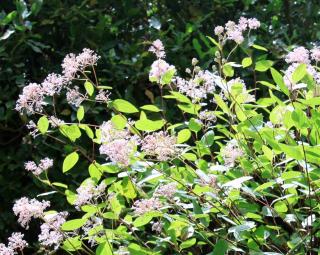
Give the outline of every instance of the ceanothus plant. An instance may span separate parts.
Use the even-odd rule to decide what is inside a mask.
[[[59,171],[53,160],[47,157],[38,162],[30,161],[25,163],[25,169],[53,190],[57,196],[63,196],[72,208],[67,211],[54,211],[49,201],[25,197],[16,200],[13,209],[20,225],[27,230],[31,220],[36,218],[41,221],[39,237],[40,252],[51,254],[63,250],[71,254],[131,254],[135,255],[154,254],[317,254],[319,250],[319,175],[320,103],[319,90],[320,78],[317,63],[320,59],[320,49],[315,48],[310,51],[302,47],[295,48],[284,60],[291,65],[282,73],[273,68],[274,62],[267,59],[267,49],[253,42],[250,32],[260,27],[259,20],[242,18],[236,23],[231,21],[214,29],[218,40],[208,37],[216,52],[215,63],[211,70],[202,70],[195,57],[183,77],[178,76],[178,69],[166,62],[165,48],[160,40],[154,41],[149,49],[157,58],[152,64],[148,79],[159,89],[160,100],[138,108],[126,100],[113,98],[110,87],[101,85],[95,69],[100,56],[88,48],[79,54],[68,54],[62,62],[62,74],[49,74],[42,84],[31,83],[24,88],[17,102],[16,110],[31,117],[28,126],[32,135],[50,138],[54,143],[71,146],[73,152],[66,154],[61,171],[68,176],[79,161],[87,165],[88,170],[82,183],[75,189],[68,183],[55,182],[49,179],[48,172]],[[0,254],[19,254],[28,245],[23,239],[23,233],[13,233],[6,244],[0,244]],[[87,117],[97,106],[106,108],[109,112],[100,124]],[[76,119],[68,119],[57,110],[64,99],[69,103],[69,110],[75,112]],[[232,53],[238,50],[245,54],[241,63],[231,62]],[[173,119],[167,117],[168,106],[176,113]],[[246,72],[246,77],[236,77],[240,69]],[[83,142],[83,136],[90,140],[89,146]]]

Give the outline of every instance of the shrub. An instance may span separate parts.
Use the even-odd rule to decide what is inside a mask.
[[[61,170],[49,157],[25,163],[25,168],[52,190],[39,196],[64,196],[67,202],[64,211],[53,211],[50,201],[24,197],[15,202],[13,210],[21,226],[27,229],[32,218],[41,220],[39,239],[40,250],[47,252],[62,249],[70,253],[93,254],[218,254],[298,254],[318,252],[318,193],[319,159],[318,107],[320,103],[318,93],[319,73],[316,65],[319,58],[319,49],[315,48],[310,51],[302,47],[296,48],[286,56],[288,68],[282,73],[273,68],[274,62],[266,58],[268,50],[250,40],[249,33],[261,25],[257,19],[240,18],[238,23],[230,22],[215,28],[216,39],[208,37],[215,52],[215,64],[211,70],[201,70],[197,59],[192,59],[190,68],[186,70],[185,78],[178,76],[176,67],[166,62],[164,46],[160,40],[153,41],[149,49],[156,57],[149,74],[150,82],[159,88],[160,100],[138,107],[123,99],[112,99],[112,89],[101,83],[94,69],[100,57],[90,49],[85,49],[79,54],[68,54],[62,62],[62,74],[49,74],[42,84],[31,83],[24,88],[17,102],[16,110],[29,115],[31,120],[28,126],[33,136],[39,136],[59,145],[65,157]],[[10,254],[27,246],[21,234],[14,232],[7,245],[1,244],[0,249]],[[237,76],[240,70],[252,76],[252,89],[248,89],[244,80]],[[72,179],[71,175],[81,165],[86,165],[88,171]],[[236,50],[245,55],[240,64],[230,60]],[[104,107],[102,121],[97,124],[95,117],[97,107]],[[68,177],[62,182],[53,180],[58,170]],[[67,102],[69,111],[73,112],[70,119],[66,119],[63,114]],[[262,87],[267,91],[266,95],[260,92]],[[166,115],[169,108],[174,114]],[[18,241],[12,242],[14,236]]]

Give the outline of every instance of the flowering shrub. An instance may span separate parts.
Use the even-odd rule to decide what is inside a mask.
[[[42,251],[47,253],[61,249],[73,254],[240,254],[296,254],[317,253],[319,244],[319,211],[318,204],[319,186],[319,122],[318,71],[319,49],[315,48],[310,51],[302,47],[296,48],[286,56],[286,62],[291,65],[281,73],[272,67],[274,62],[267,59],[267,49],[252,42],[250,32],[260,27],[260,22],[255,19],[240,18],[239,23],[231,22],[215,28],[218,39],[209,38],[216,51],[215,64],[211,70],[201,70],[197,59],[192,59],[191,68],[187,69],[185,77],[178,76],[178,69],[166,62],[164,46],[160,40],[154,41],[149,50],[157,57],[151,68],[149,78],[152,83],[159,88],[160,100],[155,103],[137,107],[124,99],[112,99],[111,88],[100,84],[94,68],[100,58],[93,50],[85,49],[78,55],[68,54],[62,62],[62,74],[50,74],[42,84],[31,83],[24,88],[15,108],[31,117],[29,127],[34,136],[43,136],[72,150],[66,155],[61,169],[49,158],[24,163],[26,170],[32,172],[37,179],[50,187],[57,196],[64,196],[70,207],[66,206],[66,211],[59,212],[54,210],[49,201],[23,197],[15,201],[13,211],[22,227],[27,229],[31,220],[37,219],[41,220],[39,243]],[[87,165],[86,178],[74,188],[74,182],[62,183],[49,179],[49,173],[59,170],[68,176],[80,162]],[[1,254],[16,254],[27,245],[21,233],[14,233],[7,244],[0,245]],[[109,111],[100,123],[90,122],[94,109],[102,106]],[[64,104],[64,100],[68,102],[70,111],[75,111],[69,120],[59,111],[59,104]],[[232,52],[242,50],[245,55],[241,63],[231,62]],[[241,67],[254,77],[248,85],[245,81],[248,77],[237,77],[236,73]],[[166,116],[166,107],[173,107],[177,114],[173,117]],[[226,53],[226,44],[234,48]]]

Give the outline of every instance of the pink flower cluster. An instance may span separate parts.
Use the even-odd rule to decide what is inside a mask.
[[[234,100],[235,99],[230,97],[233,87],[236,86],[238,87],[235,89],[239,91],[239,94],[236,96],[241,96],[241,103],[247,103],[256,101],[254,95],[249,94],[246,88],[246,86],[243,80],[239,78],[235,78],[230,80],[226,83],[223,81],[224,82],[220,83],[220,87],[222,88],[222,93],[223,97],[230,100]]]
[[[284,81],[286,86],[292,91],[298,89],[307,87],[306,86],[306,84],[302,83],[297,84],[293,81],[292,76],[297,67],[301,64],[306,64],[307,68],[307,72],[312,76],[317,84],[320,84],[320,74],[311,64],[312,60],[316,61],[317,63],[320,59],[320,49],[316,47],[314,48],[310,51],[307,49],[303,47],[297,47],[292,51],[288,53],[285,59],[286,62],[291,64],[284,73]]]
[[[110,101],[110,97],[111,93],[107,91],[101,90],[100,90],[96,96],[95,99],[96,101],[104,103],[108,103]]]
[[[149,51],[155,54],[158,59],[165,58],[166,54],[165,55],[165,50],[163,44],[161,40],[158,39],[154,41],[149,49]]]
[[[119,130],[113,125],[112,121],[108,121],[103,123],[100,127],[101,133],[101,142],[102,144],[99,149],[100,154],[104,154],[108,156],[108,157],[113,163],[117,163],[123,166],[128,166],[130,162],[130,156],[132,155],[137,144],[137,139],[135,136],[131,136],[129,130],[125,129]]]
[[[225,24],[224,28],[223,26],[219,26],[215,27],[214,32],[219,38],[219,40],[225,41],[226,40],[231,40],[237,43],[237,44],[241,44],[244,40],[243,32],[244,33],[247,29],[251,30],[258,29],[261,25],[259,21],[255,18],[250,18],[248,19],[244,17],[240,17],[240,18],[237,25],[234,21],[229,21]]]
[[[199,115],[199,121],[204,125],[207,127],[209,127],[213,125],[213,123],[215,123],[217,119],[217,118],[214,112],[212,111],[208,111],[207,109],[202,111],[200,111],[198,117]]]
[[[198,102],[202,100],[207,98],[208,94],[213,94],[216,89],[216,84],[219,80],[220,82],[220,77],[218,75],[207,70],[196,70],[195,73],[194,77],[188,80],[184,79],[180,77],[176,77],[175,82],[176,85],[179,91],[180,92],[186,95],[192,99],[192,102]]]
[[[214,188],[217,186],[217,180],[216,176],[211,174],[212,175],[205,176],[201,176],[200,179],[202,185],[207,186]]]
[[[2,243],[0,243],[0,254],[3,255],[11,255],[18,254],[18,252],[22,252],[24,249],[24,248],[28,246],[28,244],[24,239],[23,240],[24,236],[22,233],[18,232],[14,232],[8,239],[8,246]]]
[[[50,202],[48,201],[41,201],[41,202],[35,199],[30,199],[26,197],[23,197],[18,200],[15,203],[13,207],[13,211],[16,216],[18,216],[18,221],[21,225],[23,227],[27,229],[28,229],[28,225],[31,219],[34,218],[38,218],[42,216],[45,209],[50,206]]]
[[[86,67],[90,66],[94,66],[100,58],[95,52],[90,49],[85,48],[80,54],[76,55],[72,53],[68,54],[64,59],[62,65],[63,71],[63,75],[66,79],[69,82],[76,77],[77,72],[83,72]]]
[[[137,215],[142,215],[148,212],[153,211],[159,210],[162,208],[162,204],[160,200],[157,198],[153,197],[149,199],[143,199],[135,201],[132,208],[134,210],[134,214]]]
[[[76,76],[77,72],[83,72],[86,67],[96,65],[96,64],[100,57],[93,51],[89,49],[85,49],[78,55],[72,54],[68,54],[63,61],[62,66],[63,70],[62,75],[53,73],[49,74],[44,80],[41,84],[33,83],[29,84],[23,88],[22,94],[19,95],[19,99],[17,100],[15,109],[21,113],[25,112],[28,114],[32,114],[36,112],[42,112],[45,104],[44,100],[46,96],[52,96],[56,94],[60,94],[62,89],[68,85]],[[68,102],[77,105],[83,101],[82,97],[78,95],[80,94],[76,88],[70,91],[69,90]]]
[[[174,136],[169,135],[165,132],[161,131],[159,131],[146,136],[142,141],[141,143],[141,147],[142,151],[144,151],[146,155],[153,156],[154,156],[160,161],[164,161],[169,159],[177,155],[177,148],[176,146],[177,138]]]
[[[172,65],[168,64],[165,60],[161,59],[157,59],[156,62],[155,60],[151,66],[151,69],[149,73],[149,78],[151,81],[155,81],[160,82],[162,78],[168,71],[175,70],[175,67]]]
[[[150,81],[154,82],[160,82],[162,78],[167,72],[176,70],[174,66],[169,64],[164,60],[162,59],[166,56],[163,44],[159,39],[158,39],[153,42],[151,47],[149,49],[150,52],[154,53],[157,57],[158,59],[151,64],[151,69],[149,73],[149,77]]]
[[[244,155],[244,153],[237,141],[238,140],[233,139],[232,141],[231,139],[221,151],[222,159],[223,157],[226,166],[229,167],[234,167],[237,160]]]
[[[49,122],[53,128],[58,127],[66,123],[62,120],[54,116],[50,116],[49,121]]]
[[[175,183],[168,183],[170,184],[161,185],[158,187],[154,194],[154,198],[155,197],[161,196],[166,198],[171,199],[177,191],[177,184]]]
[[[79,107],[81,104],[86,98],[87,97],[79,92],[79,87],[77,86],[73,87],[75,88],[69,89],[68,90],[66,94],[66,97],[67,101],[70,105],[74,105],[75,107]]]
[[[95,183],[90,179],[84,183],[76,190],[77,192],[77,197],[75,202],[74,203],[74,204],[78,210],[81,206],[88,204],[96,204],[99,198],[103,196],[105,194],[106,184],[102,181],[99,185],[95,185]]]
[[[97,243],[96,239],[104,235],[105,234],[105,230],[103,228],[99,228],[103,225],[103,219],[100,217],[93,216],[83,225],[82,229],[84,233],[83,232],[82,238],[86,238],[88,239],[88,243],[92,246],[91,247],[97,244]]]
[[[41,231],[41,232],[38,237],[40,244],[41,245],[45,247],[54,247],[54,249],[58,249],[58,248],[64,239],[64,237],[63,233],[60,229],[61,225],[66,222],[66,217],[68,216],[68,212],[61,212],[57,213],[56,212],[52,213],[49,213],[43,216],[44,222],[40,227]]]
[[[41,174],[43,172],[47,170],[53,166],[53,160],[47,157],[45,158],[40,160],[40,162],[38,166],[34,161],[29,161],[25,163],[25,169],[28,171],[32,172],[33,174],[37,176]]]

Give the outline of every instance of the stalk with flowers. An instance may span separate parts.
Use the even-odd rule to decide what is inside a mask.
[[[217,39],[207,37],[216,51],[215,63],[210,71],[201,69],[198,60],[194,58],[184,76],[178,76],[179,69],[167,63],[165,50],[161,40],[154,41],[149,50],[157,58],[150,67],[149,80],[159,88],[159,101],[138,107],[123,99],[114,99],[110,88],[101,83],[95,69],[100,56],[88,48],[78,55],[68,54],[62,62],[62,74],[49,74],[42,84],[31,83],[24,88],[17,102],[16,110],[30,117],[29,127],[33,136],[41,136],[61,146],[61,151],[68,145],[69,151],[64,158],[62,169],[49,158],[26,162],[25,169],[50,188],[55,196],[64,197],[69,205],[65,211],[54,211],[50,201],[24,197],[16,200],[13,209],[20,225],[27,230],[31,220],[37,219],[41,222],[39,238],[39,250],[46,254],[58,253],[63,250],[70,254],[246,254],[317,254],[319,245],[319,137],[319,74],[317,65],[320,50],[316,47],[310,51],[302,47],[297,47],[284,58],[289,67],[281,73],[273,67],[275,63],[268,59],[267,49],[253,42],[250,33],[261,26],[259,20],[242,18],[236,23],[231,21],[214,29]],[[74,182],[64,183],[49,179],[55,171],[61,171],[68,176],[80,164],[86,164],[88,170],[81,175],[86,177],[75,187]],[[8,240],[8,244],[0,244],[1,254],[18,254],[28,245],[20,233],[14,233]],[[95,114],[95,108],[103,106],[107,111],[101,122],[93,122],[89,115]],[[66,100],[72,113],[68,119],[58,111]],[[244,56],[240,64],[230,61],[235,51],[241,51]],[[166,113],[168,106],[175,112],[174,118]],[[245,77],[238,77],[239,69],[249,74]]]

